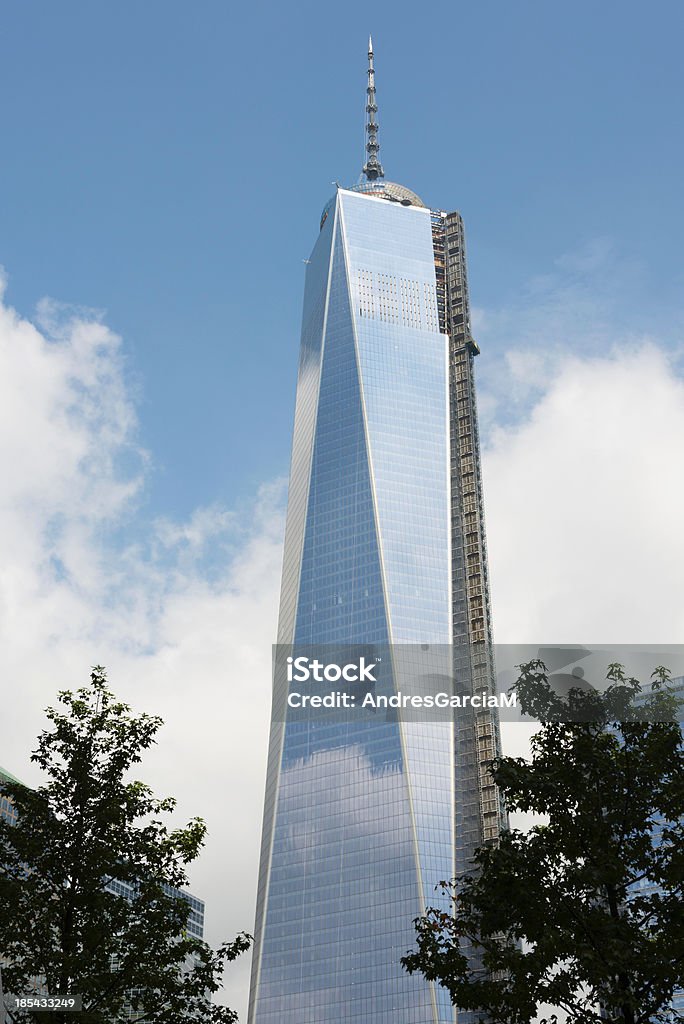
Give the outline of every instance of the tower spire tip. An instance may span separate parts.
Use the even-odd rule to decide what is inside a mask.
[[[375,89],[374,66],[374,56],[372,39],[369,34],[367,103],[366,108],[366,147],[367,159],[362,171],[370,182],[384,177],[384,172],[378,158],[379,144],[377,135],[379,126],[376,120],[377,108]]]

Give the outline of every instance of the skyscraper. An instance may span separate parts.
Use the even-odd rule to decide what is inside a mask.
[[[373,49],[369,41],[366,160],[360,184],[338,190],[323,211],[319,236],[307,266],[278,633],[279,645],[336,644],[454,645],[457,676],[475,691],[489,692],[493,685],[490,615],[473,365],[478,350],[470,331],[463,226],[460,214],[429,209],[411,189],[385,180],[379,152]],[[446,992],[402,971],[399,958],[413,945],[413,919],[436,900],[434,886],[465,868],[476,845],[497,839],[504,813],[485,766],[498,749],[498,721],[492,711],[462,712],[454,722],[413,723],[371,716],[326,722],[275,716],[271,727],[249,1016],[249,1024],[445,1024],[455,1019]],[[274,703],[282,705],[282,682],[275,681]]]

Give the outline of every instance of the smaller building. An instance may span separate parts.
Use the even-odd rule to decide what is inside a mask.
[[[191,906],[187,924],[187,932],[194,938],[203,939],[204,919],[204,902],[184,890],[177,889],[164,885],[164,893],[173,898],[182,898]],[[112,879],[106,887],[107,891],[127,898],[132,901],[135,894],[132,884]]]
[[[4,784],[8,783],[19,784],[19,780],[0,766],[0,817],[10,822],[10,824],[15,824],[17,817],[17,811],[12,799],[8,796],[4,790]]]
[[[190,907],[190,911],[187,923],[187,931],[190,936],[201,940],[204,936],[204,902],[188,892],[168,886],[164,886],[164,890],[169,897],[185,899]],[[13,826],[16,822],[18,816],[16,806],[5,790],[6,783],[23,785],[17,778],[0,766],[0,817],[8,821]],[[111,878],[106,887],[109,892],[133,900],[134,896],[134,887],[128,883]],[[126,1012],[130,1021],[136,1021],[142,1024],[143,1016],[129,1007]],[[44,991],[38,978],[35,985],[36,992]],[[0,970],[5,963],[0,954]]]
[[[185,899],[190,906],[190,914],[188,920],[188,933],[197,939],[203,939],[204,921],[204,902],[186,891],[164,886],[167,895]],[[0,816],[14,825],[17,819],[17,810],[12,799],[4,790],[4,783],[23,785],[20,780],[0,766]],[[134,895],[134,888],[128,883],[124,883],[117,880],[111,880],[106,888],[114,894],[125,896],[132,900]]]

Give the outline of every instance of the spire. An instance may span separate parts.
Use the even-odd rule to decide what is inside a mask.
[[[377,139],[378,125],[376,118],[378,108],[376,102],[372,37],[369,36],[368,63],[368,78],[366,115],[366,130],[367,140],[366,145],[367,159],[363,172],[369,181],[384,177],[384,172],[378,158],[379,144]]]

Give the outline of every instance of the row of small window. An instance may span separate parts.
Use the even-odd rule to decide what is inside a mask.
[[[357,290],[359,302],[358,309],[361,317],[378,317],[382,320],[396,323],[403,322],[409,326],[419,328],[423,326],[423,310],[420,297],[420,282],[410,279],[359,269],[357,273]],[[423,282],[425,320],[429,329],[437,330],[437,317],[435,297],[431,286]],[[399,308],[401,298],[401,316]]]

